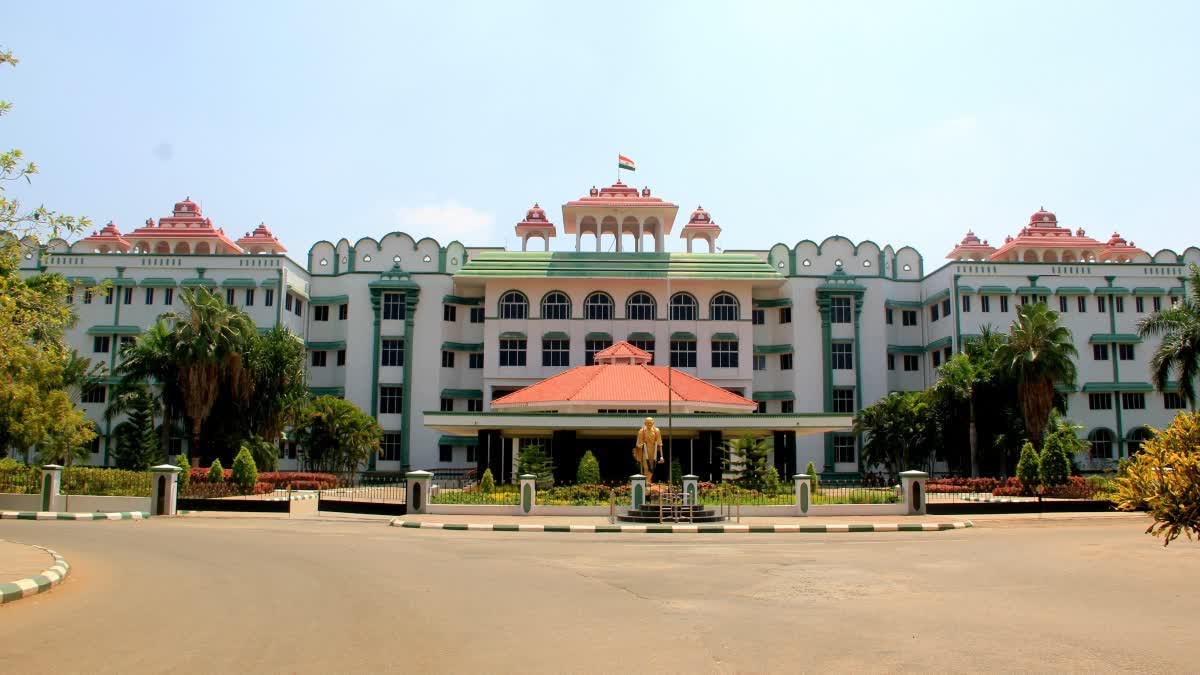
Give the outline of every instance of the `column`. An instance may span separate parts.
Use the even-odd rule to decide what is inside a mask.
[[[177,514],[177,500],[178,478],[181,467],[168,464],[154,466],[150,469],[152,477],[151,494],[151,507],[150,511],[152,516],[165,516]]]
[[[806,474],[797,474],[793,476],[795,486],[796,512],[796,516],[807,516],[811,503],[811,483],[812,477]]]
[[[428,502],[433,474],[424,470],[406,472],[407,486],[406,500],[407,504],[407,512],[411,514],[428,514]]]
[[[61,487],[62,465],[49,464],[42,467],[41,482],[41,502],[40,511],[49,512],[59,511],[61,507],[60,489]]]
[[[901,494],[904,500],[907,515],[923,515],[927,513],[926,505],[925,484],[928,476],[926,472],[911,470],[899,473],[902,483]]]
[[[413,359],[416,352],[414,323],[419,295],[419,290],[415,288],[405,289],[405,296],[406,310],[405,314],[403,382],[401,446],[401,471],[407,471],[411,465],[411,432],[412,428],[411,417],[413,389],[412,376]]]

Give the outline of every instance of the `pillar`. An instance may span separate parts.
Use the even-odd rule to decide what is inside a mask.
[[[411,514],[423,514],[428,513],[428,502],[433,474],[427,471],[419,470],[406,472],[407,484],[407,492],[406,496],[407,512]]]
[[[926,503],[925,484],[928,477],[926,472],[911,470],[899,473],[902,483],[901,493],[904,500],[907,515],[923,515],[927,514]]]
[[[520,502],[519,506],[521,515],[533,515],[536,505],[536,476],[533,474],[521,474],[519,478],[520,482]]]
[[[693,506],[699,504],[698,486],[699,478],[693,474],[687,474],[682,477],[682,483],[685,505]]]
[[[170,464],[156,465],[150,469],[152,477],[151,488],[151,507],[150,512],[152,516],[168,516],[177,514],[178,475],[182,468]]]
[[[792,477],[795,484],[796,516],[807,516],[811,503],[812,496],[811,487],[812,477],[806,474],[797,474]]]
[[[41,477],[41,505],[39,510],[45,512],[52,512],[59,511],[61,507],[61,500],[60,493],[62,472],[63,466],[54,464],[43,465]]]
[[[636,474],[631,477],[631,509],[638,509],[644,506],[646,502],[646,476],[640,474]]]

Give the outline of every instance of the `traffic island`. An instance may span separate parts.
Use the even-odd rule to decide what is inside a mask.
[[[62,582],[69,572],[70,567],[66,560],[54,551],[40,546],[0,540],[0,578],[16,578],[12,581],[0,583],[0,604],[6,604],[33,595],[45,592]],[[48,563],[52,564],[48,568],[44,567]]]

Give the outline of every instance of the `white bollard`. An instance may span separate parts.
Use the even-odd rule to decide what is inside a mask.
[[[793,478],[795,486],[796,516],[807,516],[811,504],[812,498],[811,486],[812,482],[811,476],[804,474],[795,474]]]
[[[152,482],[151,489],[151,508],[150,512],[152,516],[172,516],[177,514],[178,478],[181,468],[174,465],[164,464],[151,467]]]
[[[691,474],[682,476],[682,486],[684,498],[684,505],[693,506],[699,504],[698,489],[698,476]]]
[[[41,502],[40,511],[49,512],[56,512],[61,510],[61,501],[60,492],[63,466],[54,464],[49,464],[42,467],[41,482]]]
[[[407,484],[407,492],[406,496],[407,512],[411,514],[423,514],[428,513],[428,502],[431,495],[430,493],[433,474],[427,471],[419,470],[406,472]]]
[[[645,476],[641,474],[636,474],[631,477],[631,509],[640,509],[646,502],[646,493],[647,481]]]
[[[520,511],[521,515],[532,515],[536,507],[536,476],[533,474],[521,474],[519,477],[520,491]]]
[[[904,501],[907,515],[923,515],[927,514],[926,503],[925,484],[928,477],[926,472],[911,470],[900,473],[901,483],[901,491]]]

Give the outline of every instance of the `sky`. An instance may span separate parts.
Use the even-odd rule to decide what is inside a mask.
[[[1043,206],[1102,241],[1115,230],[1151,252],[1200,244],[1200,39],[1200,2],[621,2],[598,2],[11,2],[0,8],[0,48],[14,52],[21,65],[0,71],[0,97],[15,106],[0,123],[0,148],[21,148],[42,170],[32,185],[10,188],[14,197],[130,230],[189,195],[217,225],[236,237],[265,221],[300,263],[315,240],[380,236],[398,228],[415,236],[520,249],[512,227],[536,200],[560,227],[553,249],[570,250],[575,242],[561,233],[561,204],[614,181],[618,152],[633,158],[639,168],[625,179],[681,206],[676,228],[701,204],[723,228],[722,249],[756,249],[833,235],[916,247],[935,268],[968,228],[997,245]]]

